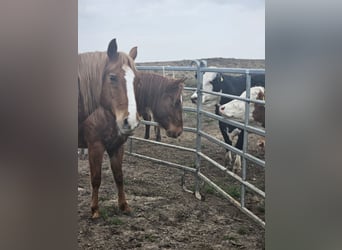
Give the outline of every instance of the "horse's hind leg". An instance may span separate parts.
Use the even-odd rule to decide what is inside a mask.
[[[147,139],[149,139],[150,135],[150,125],[145,125],[145,134],[144,138]],[[147,113],[143,113],[142,116],[145,121],[151,121],[151,115]]]
[[[99,142],[91,144],[88,145],[89,162],[91,176],[92,192],[92,197],[91,206],[92,214],[92,218],[97,218],[99,217],[98,196],[98,192],[101,182],[101,168],[104,151],[105,150],[103,145]]]
[[[156,141],[161,141],[160,127],[159,126],[155,126]]]
[[[130,207],[128,206],[125,195],[123,185],[123,181],[122,164],[124,149],[123,145],[116,151],[115,151],[111,154],[109,154],[110,156],[111,167],[114,177],[115,182],[117,186],[118,192],[118,205],[120,209],[126,213],[130,213],[131,211]]]

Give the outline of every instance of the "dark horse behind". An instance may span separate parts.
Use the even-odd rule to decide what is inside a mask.
[[[156,140],[161,141],[159,126],[166,130],[167,136],[176,138],[183,132],[182,107],[182,92],[186,78],[178,79],[171,79],[157,74],[140,71],[138,73],[141,83],[136,96],[137,100],[139,114],[147,121],[151,121],[153,115],[153,120],[160,125],[155,129],[156,133]],[[144,138],[148,139],[150,135],[150,125],[146,125],[145,134]]]
[[[98,198],[98,192],[101,182],[101,167],[104,151],[107,151],[110,158],[111,167],[118,190],[118,198],[119,208],[125,212],[131,212],[125,197],[123,186],[122,162],[123,152],[123,145],[129,135],[131,135],[139,123],[135,94],[136,89],[140,83],[135,66],[134,59],[137,53],[137,48],[132,48],[129,55],[117,51],[117,46],[116,41],[114,38],[109,44],[107,53],[97,52],[79,54],[78,77],[78,144],[79,148],[88,148],[92,190],[92,197],[91,206],[93,218],[99,217]]]
[[[93,218],[99,217],[98,198],[98,190],[101,183],[101,168],[104,151],[107,151],[110,158],[111,167],[118,190],[118,203],[121,210],[127,213],[131,211],[126,201],[123,185],[122,163],[123,157],[123,145],[128,136],[132,134],[137,122],[133,117],[125,116],[122,121],[118,120],[114,112],[117,111],[115,102],[121,107],[126,107],[127,111],[126,115],[132,112],[141,114],[147,106],[152,110],[156,121],[167,131],[167,135],[174,138],[178,137],[183,130],[181,94],[183,87],[183,80],[170,80],[166,81],[158,78],[154,81],[141,82],[141,78],[147,77],[148,73],[136,72],[133,60],[137,57],[137,50],[135,46],[130,52],[128,58],[129,65],[118,65],[114,68],[119,69],[127,69],[129,66],[134,74],[134,86],[135,102],[129,98],[134,95],[127,92],[128,100],[125,104],[117,100],[122,95],[126,93],[117,89],[118,83],[122,73],[110,73],[109,77],[110,81],[109,85],[105,86],[106,74],[102,67],[107,59],[105,53],[99,52],[94,53],[91,60],[82,62],[84,70],[79,72],[79,87],[80,85],[80,78],[89,83],[92,79],[96,79],[103,74],[102,91],[107,91],[107,95],[100,96],[108,99],[100,102],[108,105],[99,106],[90,113],[89,111],[86,120],[80,119],[85,112],[81,110],[88,105],[81,105],[83,96],[79,94],[79,148],[89,148],[89,161],[91,172],[91,180],[93,189],[91,209],[92,209]],[[126,74],[122,74],[133,81],[133,74],[129,74],[130,78]],[[109,47],[107,53],[108,57],[112,54]],[[91,100],[92,96],[86,97]],[[87,56],[81,54],[80,57]],[[107,104],[112,101],[112,105]],[[105,90],[104,87],[110,87]],[[118,126],[122,125],[123,129]]]

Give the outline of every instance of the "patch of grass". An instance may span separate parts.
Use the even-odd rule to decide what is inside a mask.
[[[102,207],[100,207],[100,215],[106,223],[113,225],[120,225],[124,224],[124,222],[114,215],[114,211],[115,210],[111,211],[112,208]]]
[[[209,194],[215,194],[216,191],[215,190],[213,187],[207,184],[205,184],[202,189],[204,193]]]
[[[101,202],[109,200],[109,198],[107,197],[99,197],[99,201],[101,201]]]
[[[226,187],[225,190],[226,192],[234,198],[236,199],[240,199],[241,193],[240,188],[236,186],[228,186],[230,187]]]
[[[243,235],[247,234],[248,230],[244,227],[240,227],[237,232],[238,234]]]
[[[257,211],[261,213],[265,213],[265,207],[261,206],[258,206],[257,209]]]
[[[157,237],[151,234],[147,234],[144,236],[145,240],[146,240],[150,242],[155,242],[157,239]]]
[[[120,225],[124,224],[124,222],[118,218],[116,217],[113,217],[109,218],[106,220],[109,224],[114,225]]]
[[[230,241],[231,240],[236,241],[237,239],[233,236],[227,235],[223,237],[223,240],[229,240]]]

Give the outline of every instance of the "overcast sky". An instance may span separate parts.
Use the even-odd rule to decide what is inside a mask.
[[[78,53],[90,51],[105,51],[111,38],[117,38],[119,50],[128,53],[132,47],[138,46],[138,55],[137,62],[195,59],[217,57],[253,59],[265,59],[265,4],[264,0],[78,0]]]

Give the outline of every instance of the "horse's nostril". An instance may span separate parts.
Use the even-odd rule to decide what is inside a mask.
[[[226,108],[223,106],[219,109],[224,110]]]
[[[129,123],[128,122],[128,118],[125,118],[123,122],[123,126],[125,129],[129,129],[130,127]]]

